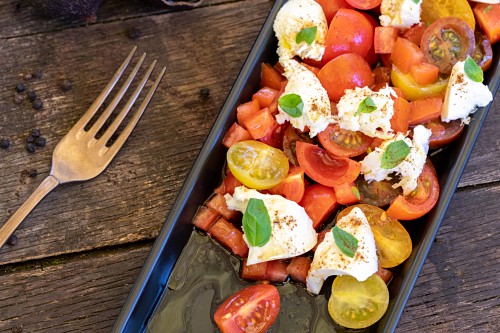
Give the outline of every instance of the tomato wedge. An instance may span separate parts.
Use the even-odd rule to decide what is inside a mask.
[[[455,120],[448,122],[442,122],[439,117],[423,124],[421,124],[432,131],[431,136],[429,140],[429,149],[435,149],[441,147],[448,144],[457,139],[464,129],[464,125],[460,119]]]
[[[486,38],[484,34],[479,31],[475,31],[475,48],[472,57],[478,65],[482,68],[483,72],[489,69],[492,65],[493,53],[490,41]]]
[[[340,128],[340,125],[336,124],[330,124],[326,129],[318,134],[318,138],[322,146],[329,152],[334,155],[339,156],[351,157],[360,155],[367,150],[371,143],[372,139],[361,132],[347,130]]]
[[[279,313],[280,305],[280,297],[277,288],[272,285],[266,284],[258,284],[243,289],[232,295],[223,302],[217,309],[214,315],[214,319],[220,329],[224,333],[233,333],[246,332],[261,333],[266,331],[275,321]]]
[[[388,215],[399,220],[413,220],[421,217],[430,211],[434,207],[438,200],[440,191],[437,177],[433,168],[426,164],[424,167],[422,172],[417,181],[418,183],[417,188],[409,195],[405,197],[401,195],[396,198],[389,207],[387,211]]]
[[[341,184],[347,182],[353,182],[357,177],[361,170],[361,164],[358,162],[345,157],[334,156],[330,154],[325,150],[313,144],[297,141],[296,146],[297,158],[300,166],[304,168],[305,172],[310,178],[323,185],[332,187],[334,185]]]

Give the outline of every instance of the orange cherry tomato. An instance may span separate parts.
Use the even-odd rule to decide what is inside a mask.
[[[329,152],[334,155],[339,156],[351,157],[363,154],[371,144],[372,138],[367,136],[361,132],[342,129],[338,124],[330,124],[326,129],[318,134],[318,138],[322,146]]]
[[[323,86],[327,92],[330,99],[335,102],[338,102],[343,95],[346,89],[354,89],[355,87],[372,86],[374,83],[374,78],[370,66],[359,54],[353,53],[347,53],[339,56],[327,63],[319,72],[317,76]]]
[[[426,164],[424,167],[422,172],[418,178],[418,184],[416,189],[408,196],[399,196],[392,202],[387,211],[388,215],[399,220],[413,220],[421,217],[430,211],[438,201],[440,189],[437,177],[432,167]]]
[[[269,329],[275,321],[279,313],[280,305],[280,298],[278,290],[275,286],[267,284],[258,284],[243,289],[232,295],[223,302],[217,309],[214,315],[214,319],[220,329],[224,333],[234,333],[247,332],[262,333]]]

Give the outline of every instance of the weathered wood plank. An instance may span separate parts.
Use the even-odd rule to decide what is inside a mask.
[[[0,0],[0,33],[0,38],[13,38],[26,35],[30,35],[82,26],[88,24],[83,22],[48,18],[40,15],[24,1],[20,0]],[[117,20],[124,20],[151,15],[158,15],[174,11],[185,10],[187,7],[172,7],[157,5],[153,5],[153,1],[137,0],[127,0],[125,6],[123,1],[119,0],[107,0],[102,3],[97,12],[97,21],[91,24],[109,22]],[[200,3],[198,7],[203,7],[225,2],[222,0],[205,0]]]
[[[495,264],[500,258],[500,254],[497,248],[500,234],[497,227],[500,218],[497,212],[497,202],[500,186],[460,190],[452,201],[450,213],[446,217],[397,328],[396,332],[452,332],[466,330],[476,332],[495,332],[500,315],[500,301],[498,297],[498,270]],[[0,332],[8,332],[17,325],[21,325],[25,332],[108,332],[116,317],[149,249],[149,245],[140,245],[130,249],[122,249],[109,253],[77,255],[61,262],[53,261],[53,266],[19,271],[10,271],[0,274],[0,314]],[[471,201],[471,196],[477,200]]]
[[[48,196],[23,223],[17,233],[21,241],[17,246],[0,250],[0,263],[15,262],[57,254],[91,249],[97,247],[130,242],[155,237],[241,66],[272,4],[266,0],[257,0],[142,18],[6,40],[2,45],[0,57],[4,61],[0,71],[0,136],[8,136],[14,141],[8,151],[1,150],[0,189],[0,216],[3,222],[36,187],[49,172],[52,152],[56,144],[88,107],[134,44],[167,67],[167,74],[152,102],[129,141],[103,175],[84,183],[63,185]],[[45,103],[42,111],[35,111],[26,99],[20,106],[13,103],[14,88],[25,71],[43,68],[44,78],[25,81],[28,90],[35,89]],[[47,139],[47,146],[33,154],[26,153],[24,139],[34,127],[39,128]],[[131,26],[140,26],[144,36],[132,42],[122,33]],[[65,94],[58,86],[66,78],[73,80],[73,89]],[[40,176],[33,179],[21,176],[22,170],[36,168]],[[200,88],[207,88],[210,96],[201,96]]]

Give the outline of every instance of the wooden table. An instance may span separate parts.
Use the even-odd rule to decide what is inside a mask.
[[[167,67],[167,74],[147,111],[130,139],[105,172],[91,181],[62,185],[52,193],[33,211],[16,232],[18,244],[0,249],[0,332],[109,332],[193,162],[273,2],[266,0],[225,1],[206,0],[200,7],[175,11],[143,4],[140,0],[123,1],[108,0],[100,7],[96,24],[83,25],[42,18],[20,1],[0,0],[0,137],[9,137],[13,143],[8,150],[0,150],[0,223],[4,222],[49,173],[52,152],[56,144],[93,101],[129,50],[135,45]],[[496,98],[456,194],[398,326],[397,332],[497,332],[500,318],[499,283],[499,223],[500,163],[500,98]],[[14,103],[15,85],[23,81],[28,92],[34,89],[43,102],[43,109],[35,111],[27,97],[19,104]],[[46,146],[28,154],[25,148],[25,137],[37,127],[48,142]],[[66,80],[72,81],[72,89],[64,92],[60,84]],[[43,77],[27,79],[26,73],[38,72]],[[36,176],[30,177],[29,170],[36,170]],[[134,28],[135,36],[128,34]]]

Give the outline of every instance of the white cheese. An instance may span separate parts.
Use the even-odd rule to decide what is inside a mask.
[[[341,128],[353,131],[360,131],[369,136],[384,139],[388,139],[394,136],[390,121],[394,113],[394,102],[391,96],[397,96],[394,90],[388,86],[381,89],[376,93],[367,87],[351,89],[347,89],[337,105],[338,113],[338,122]],[[377,109],[370,113],[363,113],[355,115],[362,101],[370,96],[377,108]]]
[[[483,3],[490,4],[500,4],[500,0],[471,0],[471,1]]]
[[[278,41],[278,48],[277,52],[282,62],[291,59],[296,55],[302,58],[321,60],[325,49],[325,44],[328,27],[326,18],[321,6],[313,0],[290,0],[282,6],[275,19],[273,27]],[[316,37],[312,44],[308,45],[304,40],[297,44],[296,40],[297,34],[304,29],[313,27],[317,27]]]
[[[492,101],[493,97],[491,92],[486,85],[480,82],[476,82],[472,80],[465,74],[464,67],[464,62],[457,62],[453,67],[447,87],[442,109],[441,118],[442,121],[447,122],[458,119],[462,119],[462,122],[468,124],[470,120],[469,115],[475,112],[478,106],[480,107],[485,106]]]
[[[278,107],[279,112],[276,116],[276,119],[279,124],[283,124],[285,121],[289,121],[292,126],[302,131],[307,127],[309,128],[309,134],[312,138],[325,129],[333,121],[331,113],[331,105],[327,93],[316,76],[304,66],[294,60],[290,60],[283,63],[285,70],[284,75],[288,81],[282,96],[289,94],[296,94],[301,97],[303,104],[302,116],[298,117],[292,117],[281,109],[281,107]]]
[[[432,132],[420,124],[413,129],[413,141],[399,133],[392,139],[384,141],[383,143],[361,161],[361,172],[364,176],[365,180],[370,181],[380,181],[386,179],[391,179],[388,174],[395,173],[401,174],[401,181],[393,185],[394,188],[398,187],[402,187],[404,196],[409,195],[417,186],[417,180],[423,169],[426,159],[429,147],[428,143]],[[410,152],[404,160],[398,165],[391,169],[385,169],[381,167],[381,160],[383,155],[390,143],[402,140],[410,147]]]
[[[416,3],[412,0],[382,0],[380,9],[382,14],[379,18],[382,26],[392,26],[398,28],[408,28],[415,24],[420,22],[421,6],[422,0]]]
[[[376,251],[376,245],[373,233],[366,217],[360,208],[354,207],[349,214],[338,220],[336,224],[338,227],[351,234],[358,240],[358,247],[353,258],[346,256],[336,244],[332,232],[328,232],[325,236],[324,240],[319,244],[315,252],[313,261],[310,268],[306,281],[307,288],[311,293],[318,294],[326,278],[333,275],[350,275],[360,281],[364,281],[378,270],[378,259]]]
[[[317,234],[313,227],[313,223],[303,208],[293,201],[286,199],[279,195],[273,195],[263,194],[253,189],[249,189],[244,186],[240,186],[235,189],[233,196],[226,194],[225,197],[227,205],[230,209],[237,210],[244,213],[250,198],[262,199],[268,211],[271,220],[272,230],[270,240],[263,246],[259,247],[250,245],[244,234],[244,239],[249,248],[249,253],[247,261],[248,265],[274,260],[294,257],[307,252],[313,248],[317,242]]]

